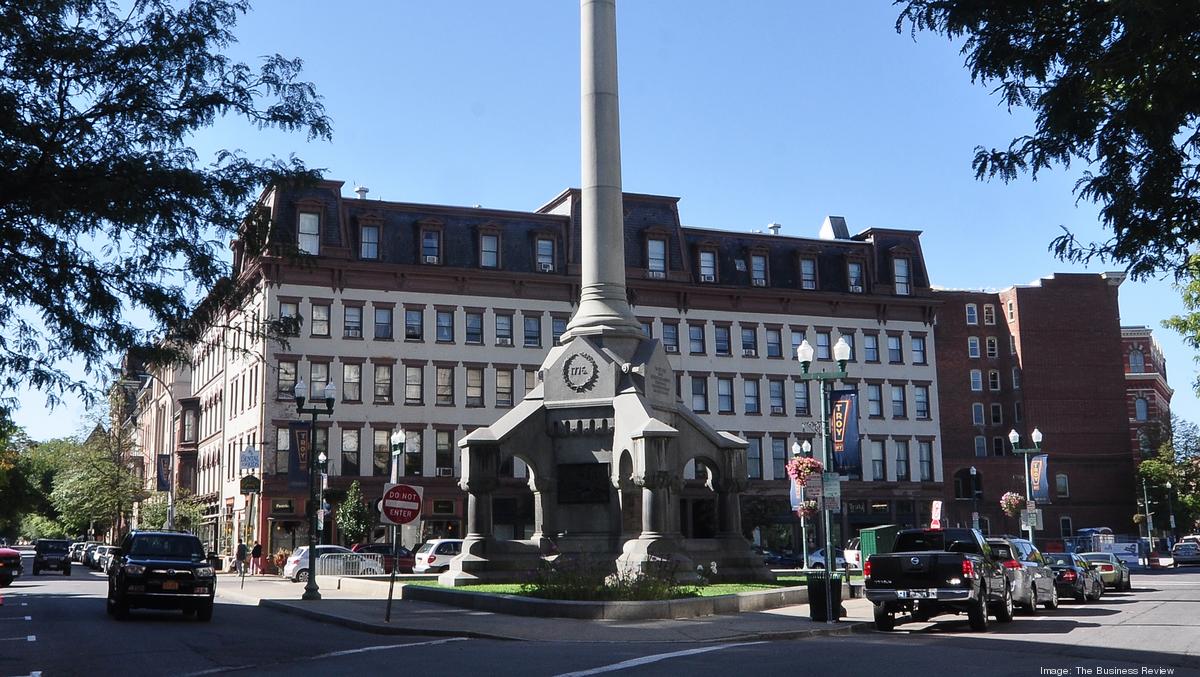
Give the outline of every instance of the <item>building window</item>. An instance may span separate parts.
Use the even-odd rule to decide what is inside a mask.
[[[344,336],[348,338],[362,338],[363,309],[361,306],[347,306],[344,310]]]
[[[1009,341],[1010,355],[1017,355],[1017,348],[1016,343],[1015,336],[1009,335]]]
[[[991,418],[990,416],[991,425],[1003,425],[1003,405],[999,403],[992,403],[990,406],[990,410]]]
[[[666,352],[671,353],[679,353],[679,345],[678,324],[672,323],[663,323],[662,339]]]
[[[387,477],[391,456],[390,445],[390,429],[373,429],[373,435],[372,458],[372,475],[379,477]]]
[[[744,379],[744,413],[749,414],[760,414],[759,384],[756,379]]]
[[[978,325],[978,313],[976,304],[971,303],[965,305],[966,313],[966,325]]]
[[[343,401],[348,402],[357,402],[361,401],[361,364],[343,364]]]
[[[492,234],[485,234],[480,236],[480,266],[486,268],[499,268],[499,236]]]
[[[707,377],[691,377],[692,410],[699,413],[708,413]]]
[[[466,407],[484,407],[483,392],[483,368],[468,367],[466,370]]]
[[[794,384],[794,409],[796,415],[802,415],[806,416],[810,414],[810,408],[808,390],[808,383],[804,381],[796,381]]]
[[[981,435],[974,438],[975,446],[975,457],[988,457],[987,441],[984,436]]]
[[[712,251],[701,251],[699,254],[699,270],[702,282],[715,282],[717,270],[716,261],[716,253]]]
[[[195,410],[188,410],[184,412],[183,421],[182,440],[185,442],[192,442],[196,441],[196,431],[197,415]]]
[[[278,387],[277,391],[279,397],[291,398],[293,396],[297,378],[297,362],[293,361],[282,361],[278,363]]]
[[[377,339],[392,339],[393,308],[374,308],[374,337]]]
[[[992,438],[992,452],[993,456],[1005,456],[1005,438],[998,436]]]
[[[495,407],[511,407],[513,404],[513,371],[509,369],[496,369],[496,384]]]
[[[1069,516],[1064,516],[1060,518],[1060,533],[1062,538],[1069,538],[1073,536],[1072,521]]]
[[[689,350],[691,354],[705,354],[706,350],[705,344],[704,325],[688,324],[689,336]]]
[[[649,239],[647,243],[647,270],[654,273],[661,273],[664,277],[666,270],[666,241],[661,239]]]
[[[772,465],[772,479],[779,480],[784,480],[789,479],[786,467],[788,461],[787,444],[786,438],[771,437],[771,443]]]
[[[275,455],[275,474],[286,475],[289,470],[290,440],[290,430],[286,427],[277,427],[276,432]]]
[[[998,391],[1001,389],[1000,374],[998,370],[989,370],[988,375],[989,389],[993,391]]]
[[[405,309],[405,340],[412,341],[423,341],[423,310],[417,309]]]
[[[892,418],[904,418],[907,414],[905,386],[900,385],[891,385]]]
[[[454,340],[454,315],[453,311],[448,311],[438,310],[436,313],[436,341],[440,343],[452,343]]]
[[[392,399],[392,365],[374,365],[374,401],[377,403],[391,403]]]
[[[343,429],[341,437],[342,459],[341,475],[346,476],[358,476],[360,463],[359,433],[359,429]]]
[[[731,331],[729,326],[715,326],[715,351],[718,356],[727,356],[731,355]]]
[[[733,413],[732,379],[724,378],[718,378],[717,382],[718,386],[718,413]]]
[[[791,334],[791,351],[789,355],[789,359],[798,359],[797,350],[806,337],[803,331],[792,329]]]
[[[741,328],[741,340],[743,356],[757,356],[757,342],[756,329],[752,328]]]
[[[985,424],[985,409],[983,403],[972,403],[972,421],[973,425],[981,426]]]
[[[1135,419],[1138,421],[1146,421],[1148,418],[1148,403],[1146,399],[1140,397],[1135,400]]]
[[[417,366],[405,366],[405,404],[415,405],[419,405],[423,403],[423,367]]]
[[[983,307],[983,317],[985,325],[995,325],[995,310],[993,304],[985,304]]]
[[[933,464],[932,457],[932,442],[924,441],[918,441],[919,468],[919,480],[925,482],[932,481],[933,477],[932,468]]]
[[[800,266],[801,288],[807,290],[813,290],[817,289],[817,273],[816,258],[804,257],[799,260]]]
[[[1061,498],[1065,498],[1070,496],[1068,474],[1060,473],[1055,475],[1056,485],[1056,495]]]
[[[897,335],[888,335],[887,342],[889,354],[889,363],[894,364],[899,364],[903,362],[901,336]]]
[[[975,336],[970,336],[968,339],[968,358],[981,358],[980,343],[979,338]]]
[[[422,242],[421,246],[423,263],[432,264],[440,263],[440,255],[441,233],[436,230],[422,230]]]
[[[465,315],[465,321],[466,333],[465,340],[467,344],[479,345],[483,343],[483,318],[482,313],[474,312],[467,312]]]
[[[895,290],[896,295],[909,295],[911,292],[910,260],[906,258],[896,258],[893,262]]]
[[[840,336],[846,343],[850,350],[848,354],[848,362],[857,362],[857,350],[855,336],[853,333],[842,333]]]
[[[405,430],[404,455],[404,476],[423,476],[423,431],[417,430]]]
[[[436,381],[435,386],[435,404],[442,406],[450,406],[454,404],[454,368],[446,366],[437,366],[435,374]]]
[[[863,265],[859,262],[849,262],[847,266],[848,288],[851,293],[862,293],[865,289],[865,282],[863,274]]]
[[[323,391],[329,381],[329,363],[317,363],[315,362],[310,364],[310,378],[309,383],[310,393],[314,399],[318,399],[323,398]]]
[[[511,346],[513,339],[513,316],[509,314],[497,314],[495,320],[496,342],[497,346]]]
[[[782,345],[781,330],[777,329],[766,329],[766,335],[767,357],[772,358],[782,358]]]
[[[1023,406],[1021,402],[1014,402],[1014,422],[1019,423],[1023,421]]]
[[[895,465],[897,481],[907,481],[910,479],[909,474],[909,443],[906,441],[895,441],[896,459]]]
[[[536,256],[537,270],[540,272],[552,272],[555,268],[555,240],[548,238],[538,238],[536,241]]]
[[[372,260],[379,258],[379,230],[378,226],[362,226],[360,229],[360,258]]]
[[[1129,356],[1130,373],[1143,373],[1145,369],[1145,365],[1144,354],[1139,350],[1135,349],[1130,351]]]
[[[538,316],[523,316],[523,343],[524,347],[541,348],[541,318]]]
[[[1006,305],[1007,313],[1007,319],[1011,324],[1015,319],[1015,309],[1013,301],[1009,300]]]
[[[886,471],[884,449],[884,441],[871,440],[871,450],[872,478],[876,481],[886,481]]]
[[[882,385],[878,384],[867,384],[868,404],[868,415],[872,417],[882,417]]]
[[[328,337],[330,334],[330,306],[326,304],[312,304],[312,316],[311,335],[317,337]]]
[[[320,225],[320,217],[318,213],[302,212],[299,214],[298,237],[298,249],[300,253],[315,256],[319,254]]]
[[[762,462],[761,439],[756,437],[748,437],[747,462],[748,475],[750,479],[762,479]]]
[[[988,358],[994,358],[998,357],[998,340],[994,337],[986,337],[986,352]]]
[[[912,356],[913,364],[922,365],[927,364],[926,341],[925,337],[919,336],[913,336],[910,341],[911,345]]]
[[[864,334],[864,357],[867,362],[872,362],[877,363],[880,361],[878,335],[874,334]]]
[[[435,432],[435,459],[436,467],[440,470],[444,469],[453,472],[454,464],[454,455],[453,432],[445,430],[439,430]]]
[[[831,347],[831,333],[827,331],[818,331],[816,334],[816,343],[815,358],[821,360],[828,360],[832,358]]]
[[[280,320],[290,321],[289,324],[296,321],[299,315],[299,307],[298,303],[292,302],[280,302],[279,307],[279,314]],[[299,334],[289,328],[288,335],[294,336]],[[298,327],[299,323],[292,325]]]
[[[653,324],[652,321],[640,321],[639,324],[641,330],[643,334],[646,338],[653,338],[652,328]]]
[[[921,386],[914,386],[914,412],[917,419],[929,420],[930,416],[929,395],[929,386],[919,385]]]
[[[781,380],[769,380],[768,384],[769,404],[772,414],[785,414],[784,395],[784,382]]]
[[[767,260],[765,255],[751,255],[751,275],[753,283],[757,286],[765,286],[767,278]]]
[[[1015,367],[1012,370],[1012,388],[1015,390],[1019,390],[1021,387],[1021,372],[1019,368]]]
[[[972,369],[970,372],[970,387],[972,391],[980,392],[983,390],[982,371],[978,369]]]
[[[552,320],[552,340],[555,345],[559,344],[561,338],[566,330],[568,322],[567,318],[554,317]]]

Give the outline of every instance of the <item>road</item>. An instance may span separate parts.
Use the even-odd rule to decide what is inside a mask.
[[[257,607],[219,601],[212,623],[202,623],[171,612],[140,611],[129,622],[116,622],[104,613],[105,580],[77,565],[69,579],[56,574],[23,577],[6,590],[0,612],[0,676],[108,674],[129,675],[366,675],[370,674],[597,675],[770,675],[1024,675],[1153,674],[1200,675],[1200,567],[1135,575],[1133,593],[1109,593],[1099,602],[1063,605],[1059,610],[996,625],[986,634],[969,633],[965,621],[945,616],[940,622],[903,625],[895,633],[864,632],[852,635],[781,642],[670,643],[526,642],[373,635]]]

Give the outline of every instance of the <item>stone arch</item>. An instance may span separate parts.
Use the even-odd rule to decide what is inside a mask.
[[[717,459],[708,454],[702,453],[687,457],[683,454],[679,455],[680,463],[675,475],[681,479],[681,489],[678,499],[679,508],[677,514],[678,523],[675,528],[686,538],[699,539],[714,539],[721,533],[721,501],[718,490],[726,484],[721,465]],[[695,472],[692,479],[686,479],[685,471],[690,463],[694,463]]]

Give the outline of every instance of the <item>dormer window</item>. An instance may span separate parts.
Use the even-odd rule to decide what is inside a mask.
[[[817,270],[816,259],[812,257],[803,257],[799,259],[800,269],[800,273],[801,289],[812,290],[817,289]]]
[[[699,252],[699,269],[701,282],[716,282],[717,269],[716,252],[707,250]]]
[[[312,212],[302,212],[299,214],[298,237],[297,247],[300,253],[307,254],[315,256],[319,254],[320,224],[320,215]]]
[[[766,286],[767,280],[767,257],[762,254],[755,254],[750,256],[751,262],[751,278],[753,286]]]
[[[484,268],[498,268],[500,264],[500,260],[499,247],[500,239],[499,235],[491,234],[484,234],[480,236],[480,266]]]
[[[538,272],[553,272],[555,269],[555,243],[553,239],[547,238],[538,238],[535,245],[536,253],[536,268]]]
[[[666,240],[660,239],[649,239],[647,242],[647,270],[650,278],[665,278],[665,274],[667,269],[666,252]]]
[[[905,257],[898,257],[893,260],[894,284],[895,295],[910,295],[912,283],[911,272],[911,260]]]
[[[865,279],[863,271],[863,264],[858,261],[851,261],[847,263],[848,290],[852,293],[863,293],[865,290]]]
[[[374,260],[379,258],[379,227],[374,225],[365,225],[360,228],[360,259]]]
[[[441,261],[440,255],[441,247],[441,233],[437,230],[428,229],[421,231],[421,242],[422,262],[426,264],[439,264]]]

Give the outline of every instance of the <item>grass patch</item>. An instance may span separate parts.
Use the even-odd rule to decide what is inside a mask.
[[[804,578],[800,576],[780,577],[775,583],[763,582],[741,583],[722,583],[699,586],[684,587],[676,599],[692,597],[708,597],[767,590],[804,585]],[[498,584],[483,584],[453,587],[440,585],[436,580],[407,582],[405,585],[432,587],[470,592],[538,597],[518,583]]]

